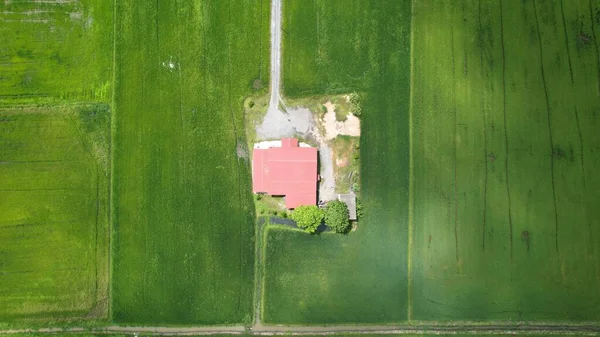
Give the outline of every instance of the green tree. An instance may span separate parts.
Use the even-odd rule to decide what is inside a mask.
[[[301,228],[310,233],[315,233],[318,227],[323,220],[324,214],[323,210],[314,205],[308,206],[299,206],[292,212],[291,217],[297,224]]]
[[[328,203],[327,208],[325,214],[325,223],[337,233],[346,233],[350,227],[349,216],[349,211],[347,206],[344,202],[337,200]]]

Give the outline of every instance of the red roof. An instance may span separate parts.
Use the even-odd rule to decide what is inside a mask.
[[[287,208],[292,209],[302,205],[315,205],[317,193],[317,149],[313,147],[299,147],[297,138],[282,138],[282,147],[274,147],[266,149],[253,149],[253,192],[285,196],[286,204]]]

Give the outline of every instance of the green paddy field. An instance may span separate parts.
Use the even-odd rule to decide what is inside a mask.
[[[260,78],[268,84],[268,41],[260,49],[260,39],[268,39],[268,1],[255,2],[241,1],[209,2],[178,1],[148,2],[125,1],[117,3],[116,88],[115,106],[118,112],[113,119],[114,131],[112,319],[117,322],[143,324],[217,324],[250,322],[253,310],[254,258],[254,212],[250,184],[250,169],[244,131],[242,101],[251,91],[253,80]]]
[[[408,308],[408,237],[410,144],[409,139],[410,67],[410,26],[411,4],[407,1],[352,1],[340,0],[336,1],[285,1],[283,5],[283,29],[288,34],[283,36],[284,94],[293,97],[307,93],[323,94],[358,90],[363,95],[362,106],[365,115],[361,128],[361,162],[362,196],[366,215],[356,232],[346,236],[331,234],[312,236],[300,232],[268,227],[266,236],[263,311],[263,321],[269,323],[306,324],[327,323],[369,323],[406,321]],[[361,76],[356,82],[346,81],[352,76]],[[344,40],[344,53],[337,50]],[[314,59],[322,61],[316,65],[312,63]],[[326,69],[332,70],[324,75]]]
[[[382,323],[405,321],[597,321],[600,317],[600,216],[597,205],[600,182],[594,170],[600,163],[600,102],[599,51],[595,38],[600,32],[600,4],[596,1],[413,1],[285,1],[284,5],[284,94],[294,97],[306,95],[357,91],[363,95],[361,163],[366,216],[356,232],[344,237],[325,234],[315,237],[273,227],[268,229],[265,257],[264,321],[295,324]]]
[[[109,255],[108,243],[109,217],[109,148],[111,108],[107,103],[110,99],[110,85],[112,69],[112,2],[88,1],[60,4],[56,2],[33,3],[4,1],[0,3],[0,319],[0,325],[28,320],[37,322],[76,318],[105,319],[108,311]]]
[[[242,103],[248,95],[265,95],[269,81],[270,0],[158,0],[73,0],[65,1],[0,1],[0,327],[140,325],[153,326],[252,324],[258,291],[263,324],[310,325],[361,324],[504,324],[514,322],[596,324],[600,319],[600,179],[596,173],[600,158],[600,0],[283,0],[283,93],[290,98],[357,93],[362,106],[361,193],[365,216],[350,235],[314,235],[269,224],[257,238],[250,168]]]

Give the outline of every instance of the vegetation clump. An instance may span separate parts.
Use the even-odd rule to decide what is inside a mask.
[[[360,97],[356,92],[351,94],[350,93],[349,99],[351,108],[351,111],[355,116],[360,118],[362,115],[362,109],[360,105]]]
[[[328,203],[327,208],[325,214],[325,222],[331,229],[337,233],[347,233],[350,227],[349,216],[349,211],[347,206],[343,201],[335,200]]]
[[[325,215],[323,210],[314,205],[309,206],[300,206],[293,211],[291,215],[291,219],[295,221],[299,227],[303,229],[307,232],[312,234],[316,232],[318,227],[322,222]]]

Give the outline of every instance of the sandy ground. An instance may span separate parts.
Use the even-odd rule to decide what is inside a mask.
[[[325,136],[326,140],[330,140],[340,135],[356,136],[356,137],[360,136],[360,122],[359,118],[355,116],[351,113],[348,114],[346,121],[340,122],[336,120],[335,107],[330,101],[324,104],[327,110],[323,118],[323,124],[325,127],[326,134]]]

